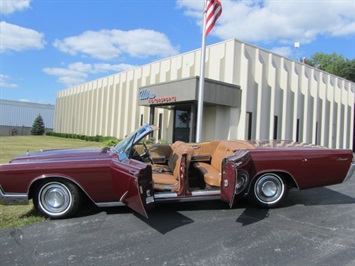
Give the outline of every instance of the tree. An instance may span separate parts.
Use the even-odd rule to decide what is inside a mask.
[[[45,127],[42,116],[40,115],[38,115],[36,119],[35,119],[33,124],[32,127],[31,131],[31,135],[43,135],[45,132]]]
[[[343,77],[347,79],[348,80],[355,82],[355,59],[351,60],[346,60],[343,72]]]
[[[327,54],[320,52],[316,52],[318,53],[313,54],[310,59],[307,59],[306,63],[309,65],[319,69],[338,76],[354,82],[355,82],[355,59],[352,60],[346,59],[341,55],[337,54],[338,53]]]

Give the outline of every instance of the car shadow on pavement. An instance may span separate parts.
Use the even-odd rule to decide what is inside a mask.
[[[262,209],[258,208],[246,207],[246,208],[241,215],[237,218],[236,222],[241,224],[242,226],[246,226],[260,221],[263,220],[269,216],[269,209]]]
[[[189,224],[194,223],[194,220],[176,211],[170,211],[162,213],[163,212],[156,212],[152,211],[154,212],[149,213],[149,218],[147,219],[144,217],[136,213],[134,213],[135,216],[148,225],[163,235],[178,228]]]
[[[317,188],[303,190],[298,190],[296,189],[290,190],[289,194],[285,201],[279,208],[285,208],[297,205],[311,206],[332,205],[355,204],[355,198],[352,197],[331,189],[326,187],[321,187]],[[237,218],[236,222],[240,223],[243,226],[249,225],[260,221],[265,219],[269,217],[269,209],[255,207],[247,202],[242,200],[237,203],[237,208],[245,208],[242,214]]]
[[[168,215],[172,212],[184,211],[205,210],[220,210],[228,208],[228,204],[223,202],[219,200],[212,200],[210,201],[183,202],[177,203],[164,203],[156,204],[155,208],[148,211],[149,217],[157,215],[161,220],[161,216],[166,214]],[[129,213],[134,213],[133,210],[126,206],[112,207],[108,207],[102,208],[98,207],[94,204],[92,202],[86,201],[83,205],[76,217],[83,217],[105,212],[109,215]],[[139,214],[136,216],[140,216]]]
[[[328,205],[351,204],[355,204],[355,198],[334,190],[330,188],[324,187],[318,187],[320,188],[315,188],[303,190],[299,190],[295,189],[290,190],[289,194],[282,207],[287,207],[295,205],[300,204],[307,206],[324,205]]]
[[[84,217],[94,215],[99,213],[104,212],[109,215],[120,214],[124,214],[133,213],[134,211],[129,208],[125,206],[113,207],[105,207],[101,208],[96,206],[92,203],[86,203],[79,211],[77,215],[74,217]]]
[[[155,229],[162,234],[164,234],[177,228],[194,222],[194,220],[180,213],[184,211],[209,210],[225,210],[229,208],[227,203],[217,200],[205,201],[175,203],[167,203],[157,204],[156,207],[148,212],[149,219],[146,219],[129,208],[124,206],[120,207],[102,208],[96,207],[94,204],[88,203],[82,208],[76,217],[83,217],[92,215],[103,212],[109,215],[134,213],[137,217]],[[355,204],[355,198],[326,187],[322,187],[303,190],[294,189],[290,190],[289,194],[284,203],[279,208],[285,208],[297,205],[313,206],[322,205]],[[243,226],[258,222],[269,217],[269,209],[263,209],[255,206],[248,202],[246,198],[239,198],[234,206],[235,209],[243,210],[242,214],[235,220]]]
[[[201,210],[223,210],[229,207],[227,204],[221,201],[215,200],[211,201],[186,202],[180,203],[165,203],[156,205],[156,207],[148,213],[150,219],[147,219],[136,213],[134,215],[147,224],[163,235],[178,228],[195,222],[192,218],[188,217],[181,213],[181,212]]]

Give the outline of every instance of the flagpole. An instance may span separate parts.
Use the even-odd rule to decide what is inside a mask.
[[[205,63],[206,45],[205,43],[206,37],[205,33],[206,29],[206,6],[207,0],[204,0],[204,10],[203,21],[202,42],[201,49],[200,70],[199,84],[198,95],[198,100],[197,119],[196,140],[196,142],[201,142],[202,123],[203,117],[204,91],[205,69]]]

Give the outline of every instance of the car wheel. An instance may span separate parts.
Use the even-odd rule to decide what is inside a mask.
[[[285,183],[283,178],[279,175],[274,173],[265,173],[255,179],[251,188],[249,195],[252,201],[258,205],[265,208],[273,208],[278,206],[284,200],[288,193],[288,187]]]
[[[67,181],[59,180],[52,180],[41,184],[37,189],[35,195],[33,199],[36,209],[42,214],[47,217],[57,219],[70,217],[74,215],[78,209],[81,201],[80,191],[78,189],[75,185]]]

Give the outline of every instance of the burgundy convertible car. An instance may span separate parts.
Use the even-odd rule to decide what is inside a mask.
[[[238,198],[246,196],[253,202],[262,207],[270,208],[278,206],[285,198],[290,188],[304,189],[341,183],[355,176],[355,165],[352,150],[338,150],[286,141],[257,142],[226,140],[197,143],[185,143],[179,140],[172,144],[145,144],[144,138],[149,136],[157,127],[144,125],[121,141],[116,147],[99,149],[46,150],[22,155],[0,166],[0,204],[27,204],[32,198],[36,209],[45,216],[53,218],[64,218],[72,216],[77,212],[85,197],[101,207],[126,205],[147,218],[147,210],[153,207],[155,203],[177,201],[195,201],[220,199],[232,205]]]

